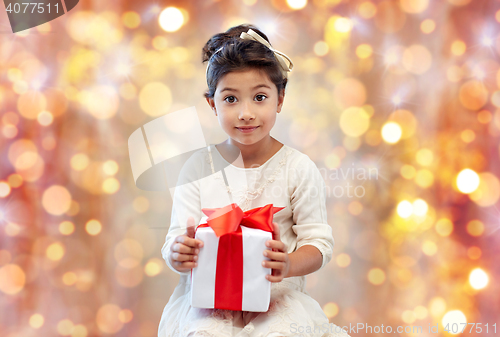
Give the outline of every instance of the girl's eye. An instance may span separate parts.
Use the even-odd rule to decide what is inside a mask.
[[[228,96],[223,100],[229,103],[234,103],[236,100],[237,99],[233,96]],[[267,96],[262,94],[258,94],[260,95],[256,95],[257,101],[261,102],[267,98]]]
[[[229,96],[227,97],[223,100],[229,103],[234,103],[234,101],[228,101],[228,99],[235,99],[235,97],[233,96]]]

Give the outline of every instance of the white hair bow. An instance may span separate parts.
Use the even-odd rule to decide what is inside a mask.
[[[285,54],[279,51],[272,48],[270,44],[256,32],[249,28],[248,32],[243,32],[239,35],[241,39],[252,40],[259,42],[263,44],[269,48],[274,54],[280,65],[281,70],[284,77],[288,79],[288,74],[293,68],[293,64],[290,58]],[[224,48],[224,46],[218,49],[212,56]],[[206,69],[206,74],[208,74],[208,70],[210,59]]]

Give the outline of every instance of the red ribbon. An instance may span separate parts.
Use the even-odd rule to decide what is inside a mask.
[[[242,311],[243,280],[243,246],[241,226],[262,230],[268,232],[273,232],[272,218],[275,213],[286,207],[275,207],[271,204],[243,212],[239,206],[234,203],[224,207],[211,209],[207,208],[202,209],[203,213],[208,216],[207,222],[197,227],[211,227],[219,239],[215,284],[215,299],[214,308],[221,309],[235,310]]]

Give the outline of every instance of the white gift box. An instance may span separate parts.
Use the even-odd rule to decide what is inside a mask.
[[[267,240],[272,240],[272,233],[257,229],[241,226],[241,237],[243,265],[218,266],[218,252],[224,249],[219,247],[219,243],[225,236],[217,237],[211,227],[199,227],[196,231],[195,238],[203,241],[204,245],[200,250],[198,257],[198,266],[192,269],[191,294],[191,306],[199,308],[211,308],[235,310],[258,312],[267,312],[270,302],[271,283],[265,276],[271,274],[271,269],[262,266],[262,262],[269,259],[263,255],[264,250],[268,249],[265,244]],[[218,273],[219,277],[227,278],[234,272],[238,273],[242,270],[242,285],[239,281],[233,288],[221,286],[228,283],[224,280],[216,279],[218,267],[231,272],[229,273]],[[237,254],[232,253],[232,258]],[[236,235],[233,233],[225,235]]]

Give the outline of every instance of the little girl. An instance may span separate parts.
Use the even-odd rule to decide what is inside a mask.
[[[212,37],[203,48],[203,62],[208,61],[206,76],[209,89],[205,97],[223,129],[230,137],[224,142],[195,152],[184,166],[181,174],[184,184],[177,185],[174,196],[171,223],[161,254],[170,268],[181,275],[180,280],[163,312],[158,333],[159,337],[180,336],[349,336],[328,320],[321,307],[305,290],[305,276],[322,268],[331,260],[334,242],[331,228],[327,221],[325,184],[314,162],[306,155],[281,143],[269,135],[283,104],[288,73],[294,65],[287,56],[272,48],[266,35],[252,25],[240,25]],[[267,278],[271,282],[271,300],[268,312],[253,312],[194,308],[190,306],[191,269],[197,267],[198,254],[204,243],[194,238],[194,225],[207,222],[201,208],[219,208],[236,202],[243,211],[271,204],[285,208],[273,215],[274,239],[268,241],[269,250],[262,252],[268,258],[263,267],[272,269]]]

